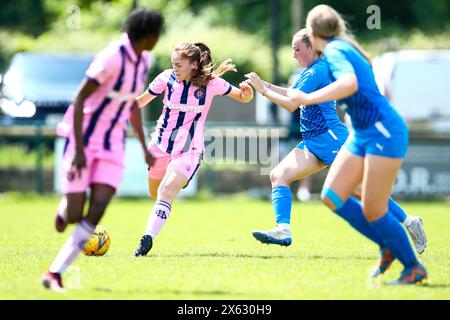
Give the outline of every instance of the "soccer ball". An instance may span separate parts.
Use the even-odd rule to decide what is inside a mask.
[[[103,256],[108,250],[110,246],[111,242],[110,236],[105,228],[99,225],[97,225],[93,235],[91,237],[85,244],[82,250],[84,255],[93,256]]]

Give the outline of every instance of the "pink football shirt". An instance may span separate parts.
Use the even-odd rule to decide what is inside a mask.
[[[97,54],[86,72],[86,77],[97,83],[99,87],[90,97],[85,100],[83,124],[83,146],[98,149],[123,152],[127,125],[136,97],[143,89],[148,76],[149,62],[149,54],[145,51],[138,57],[133,48],[127,34],[123,34],[120,40],[113,42]],[[58,135],[68,137],[68,141],[73,141],[73,105],[70,105],[62,121],[57,128]]]
[[[232,89],[231,85],[220,77],[216,77],[209,81],[207,87],[197,87],[190,82],[182,81],[177,81],[174,73],[172,69],[168,69],[159,74],[148,87],[148,92],[153,95],[157,96],[164,92],[164,97],[163,101],[164,105],[161,116],[157,122],[156,130],[152,135],[152,144],[154,144],[161,150],[167,153],[175,155],[190,151],[194,151],[200,153],[204,151],[204,128],[206,119],[214,96],[219,95],[227,95]]]

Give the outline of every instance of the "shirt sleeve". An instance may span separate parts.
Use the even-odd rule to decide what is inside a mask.
[[[309,69],[304,72],[303,72],[300,77],[298,81],[292,86],[292,89],[297,89],[306,93],[310,93],[315,91],[319,89],[322,81],[320,74],[317,69]]]
[[[95,82],[99,85],[101,85],[108,81],[109,79],[116,78],[120,72],[120,57],[118,57],[117,53],[111,53],[106,51],[99,52],[94,58],[90,65],[85,74],[87,78]]]
[[[167,81],[168,81],[167,77],[168,71],[166,70],[162,72],[150,83],[150,84],[147,90],[147,92],[155,96],[159,95],[166,90],[167,86]]]
[[[232,88],[231,84],[229,83],[225,80],[219,77],[214,77],[210,82],[208,86],[208,91],[211,90],[213,95],[227,95],[231,92]]]
[[[328,50],[325,54],[325,56],[330,68],[330,70],[334,78],[337,79],[343,74],[348,73],[355,73],[355,71],[352,65],[341,51],[337,50],[339,49],[334,49]]]

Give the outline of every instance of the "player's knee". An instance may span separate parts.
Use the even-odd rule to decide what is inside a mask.
[[[166,200],[172,200],[175,196],[178,191],[178,190],[177,186],[173,183],[170,183],[166,184],[162,184],[158,189],[158,194],[159,198]]]
[[[366,202],[361,204],[363,213],[366,218],[369,222],[374,221],[378,219],[384,215],[387,211],[387,208],[385,208],[376,203],[375,203]]]
[[[283,176],[284,176],[282,171],[275,168],[270,171],[270,180],[273,188],[274,187],[280,186],[282,185],[286,185],[287,181],[286,180]]]
[[[336,194],[334,190],[328,187],[323,187],[321,193],[320,197],[323,203],[329,208],[334,211],[342,207],[343,203],[342,199]]]

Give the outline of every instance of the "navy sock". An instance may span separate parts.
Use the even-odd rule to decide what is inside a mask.
[[[391,198],[389,198],[388,205],[388,210],[402,223],[404,222],[407,216],[407,215],[399,205]]]
[[[334,211],[336,213],[349,223],[351,226],[363,235],[379,245],[380,248],[385,246],[383,240],[377,233],[367,220],[364,215],[362,209],[360,201],[352,197],[350,197],[342,206]]]
[[[370,223],[383,240],[387,247],[391,249],[393,255],[400,260],[402,264],[406,267],[410,267],[418,262],[417,260],[405,230],[402,226],[398,220],[389,210],[385,216],[377,220]]]
[[[272,189],[272,202],[275,214],[277,224],[284,223],[290,224],[292,204],[292,193],[289,187],[285,186],[280,186]]]

